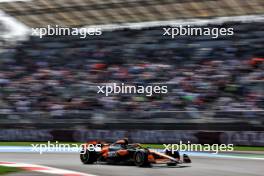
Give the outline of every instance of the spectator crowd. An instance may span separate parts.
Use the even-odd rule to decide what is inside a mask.
[[[264,60],[261,55],[252,54],[252,50],[248,49],[243,43],[246,39],[229,40],[221,39],[212,45],[205,39],[190,42],[184,38],[179,41],[173,41],[155,36],[157,29],[149,29],[149,32],[144,30],[136,32],[132,30],[121,31],[119,38],[115,39],[113,34],[107,34],[99,39],[87,40],[69,40],[62,37],[55,39],[46,39],[42,41],[33,38],[26,42],[20,44],[14,49],[7,50],[12,53],[9,57],[0,54],[0,113],[46,112],[70,110],[83,110],[94,111],[98,110],[117,111],[184,111],[239,110],[264,110]],[[139,83],[145,85],[152,83],[158,83],[167,84],[170,88],[167,95],[156,95],[149,97],[142,95],[115,95],[107,97],[101,96],[96,93],[96,86],[102,83],[121,83],[132,84]],[[109,36],[113,36],[113,40],[109,40]],[[260,47],[256,43],[254,47]]]

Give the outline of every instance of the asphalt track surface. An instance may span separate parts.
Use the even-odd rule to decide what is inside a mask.
[[[173,167],[169,167],[164,165],[156,165],[150,168],[141,168],[134,166],[122,166],[102,164],[84,165],[80,162],[78,153],[46,153],[41,155],[37,153],[0,153],[0,160],[3,161],[36,164],[65,169],[96,175],[97,176],[263,176],[264,170],[264,161],[262,160],[247,159],[227,158],[217,158],[199,157],[197,156],[193,157],[191,156],[193,163],[189,164],[184,164],[180,166]],[[42,174],[36,173],[37,176]]]

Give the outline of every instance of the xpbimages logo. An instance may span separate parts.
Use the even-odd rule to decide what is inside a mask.
[[[182,152],[190,151],[197,152],[211,152],[215,154],[217,154],[220,152],[229,152],[234,151],[234,145],[232,144],[227,144],[229,145],[223,144],[211,144],[213,145],[207,144],[192,144],[189,140],[187,143],[183,143],[181,140],[179,144],[163,144],[164,148],[164,152],[166,151],[170,151],[173,153],[177,151]]]
[[[35,144],[31,144],[32,149],[31,150],[32,152],[36,152],[40,154],[42,154],[48,152],[79,152],[83,154],[87,152],[88,151],[100,151],[101,149],[101,144],[95,144],[97,145],[91,144],[76,144],[72,143],[72,144],[61,143],[57,142],[59,141],[53,142],[48,141],[47,143]]]
[[[180,25],[176,27],[171,27],[163,28],[163,36],[167,36],[173,39],[178,36],[211,36],[211,38],[215,39],[219,37],[220,36],[230,36],[234,35],[234,29],[232,28],[223,28],[225,27],[219,28],[200,27],[197,27],[188,25],[186,26]]]
[[[97,86],[97,94],[102,94],[106,96],[112,95],[123,94],[141,94],[149,97],[155,94],[164,94],[168,93],[168,86],[166,85],[153,85],[155,84],[147,85],[127,85],[124,83],[119,84],[115,83],[111,83],[109,84]]]
[[[89,36],[95,36],[102,35],[102,29],[100,28],[96,28],[92,27],[88,28],[77,28],[61,27],[58,25],[53,26],[49,25],[47,25],[47,27],[36,28],[32,28],[32,32],[31,35],[36,36],[40,36],[38,37],[43,38],[43,36],[80,36],[81,39],[86,38]]]

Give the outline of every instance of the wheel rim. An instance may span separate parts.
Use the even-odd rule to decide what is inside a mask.
[[[135,159],[136,163],[141,164],[143,161],[143,154],[139,152],[138,154],[137,152]]]
[[[89,152],[84,152],[86,153],[82,154],[82,160],[85,161],[89,160]]]

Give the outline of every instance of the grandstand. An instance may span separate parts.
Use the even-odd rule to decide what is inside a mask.
[[[175,116],[175,111],[199,111],[204,112],[217,111],[221,113],[233,111],[257,111],[254,119],[261,116],[263,105],[263,65],[250,65],[251,58],[263,56],[262,44],[264,40],[263,36],[263,23],[259,22],[251,23],[238,23],[224,23],[225,27],[233,27],[236,35],[232,37],[223,37],[213,40],[208,36],[182,36],[175,40],[164,38],[160,27],[137,30],[120,30],[113,32],[107,32],[103,35],[81,40],[78,36],[46,37],[42,39],[35,37],[18,45],[16,55],[13,59],[3,63],[1,68],[5,77],[1,83],[3,90],[2,98],[5,105],[5,112],[15,113],[23,116],[27,113],[27,118],[39,114],[49,117],[58,118],[70,118],[74,117],[85,118],[92,112],[109,113],[113,112],[122,114],[133,111],[142,113],[146,112],[163,111],[167,117]],[[103,97],[97,94],[94,85],[103,82],[114,82],[141,83],[145,84],[155,82],[164,83],[172,85],[172,92],[165,96],[148,98],[134,95]],[[188,117],[190,119],[200,117],[201,114],[184,114],[178,113],[177,118]],[[236,118],[242,114],[229,114],[224,117]],[[98,69],[95,64],[105,64]],[[219,27],[219,25],[208,25],[208,27]],[[109,121],[113,115],[108,115]],[[152,118],[156,117],[153,113]],[[253,82],[261,82],[257,84]]]
[[[56,36],[40,38],[31,36],[29,40],[17,43],[17,46],[8,51],[12,56],[2,53],[0,67],[1,71],[0,78],[0,115],[2,124],[9,123],[12,118],[22,123],[32,122],[56,124],[61,123],[63,118],[68,122],[80,124],[101,121],[101,123],[130,122],[137,118],[137,122],[148,123],[204,123],[204,118],[207,122],[218,123],[249,123],[257,121],[263,124],[264,101],[263,96],[264,85],[263,62],[255,62],[255,58],[263,59],[264,28],[263,19],[257,20],[251,18],[263,16],[264,10],[263,0],[203,0],[199,1],[189,0],[111,0],[107,1],[83,0],[55,0],[34,0],[32,1],[19,1],[1,3],[0,9],[30,27],[45,27],[49,24],[71,27],[75,27],[95,25],[111,25],[124,26],[128,23],[135,25],[139,22],[154,22],[161,25],[163,21],[191,20],[196,19],[196,24],[211,28],[230,27],[234,28],[234,36],[221,36],[215,40],[208,36],[179,36],[174,40],[163,36],[162,27],[155,25],[137,29],[126,27],[113,31],[104,31],[103,36],[91,36],[86,39],[82,39],[78,36]],[[172,90],[168,95],[151,97],[133,96],[119,96],[103,97],[96,94],[95,85],[104,82],[121,82],[146,84],[156,82],[171,85]],[[214,22],[215,17],[229,17],[228,21]],[[242,20],[231,20],[243,15]],[[202,19],[213,19],[204,24]],[[173,21],[162,25],[172,25]]]

